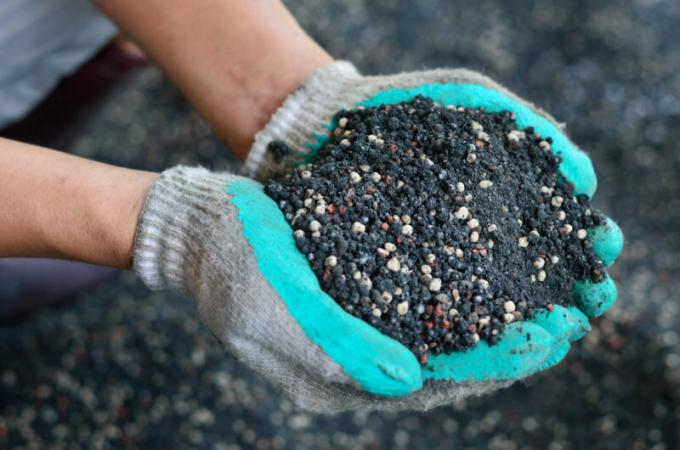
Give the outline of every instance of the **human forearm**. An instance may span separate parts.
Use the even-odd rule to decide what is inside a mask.
[[[32,256],[64,258],[123,268],[130,266],[131,252],[136,224],[146,191],[156,177],[153,173],[130,170],[90,161],[59,152],[0,138],[0,239],[0,256]]]
[[[190,2],[183,0],[96,0],[97,5],[126,32],[135,39],[164,70],[210,124],[217,135],[240,157],[245,157],[255,135],[268,121],[271,115],[289,94],[299,86],[310,73],[333,60],[298,25],[282,4],[275,0],[198,0]]]

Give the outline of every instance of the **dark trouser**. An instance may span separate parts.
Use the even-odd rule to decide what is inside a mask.
[[[29,258],[0,258],[0,319],[9,319],[24,315],[42,307],[59,302],[113,275],[117,270],[88,264],[66,261]]]

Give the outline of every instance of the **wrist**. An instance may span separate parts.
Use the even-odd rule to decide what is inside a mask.
[[[131,268],[132,250],[136,226],[146,193],[157,176],[153,173],[133,170],[84,161],[88,167],[73,167],[70,176],[63,178],[63,183],[60,187],[59,203],[45,206],[39,220],[41,231],[47,242],[44,254],[39,255],[75,260],[123,269]]]
[[[135,235],[146,196],[152,185],[158,177],[158,173],[124,169],[117,169],[117,173],[111,177],[111,183],[104,185],[102,199],[111,198],[111,204],[107,205],[99,203],[99,211],[95,213],[102,233],[109,233],[108,248],[107,264],[119,268],[129,269],[132,265],[132,258]]]
[[[246,64],[240,64],[227,75],[229,79],[226,83],[222,77],[218,82],[225,84],[231,92],[225,92],[225,101],[213,115],[206,115],[207,120],[218,137],[241,159],[245,159],[252,146],[256,134],[264,128],[286,99],[316,70],[333,62],[333,58],[303,33],[299,35],[282,37],[278,31],[268,36],[267,53],[259,56],[259,60]]]

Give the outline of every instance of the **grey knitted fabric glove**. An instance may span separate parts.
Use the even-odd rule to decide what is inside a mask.
[[[243,212],[255,203],[268,201],[259,184],[230,174],[210,172],[201,168],[177,167],[164,172],[151,188],[146,198],[137,232],[133,257],[135,270],[149,287],[154,289],[171,288],[188,294],[196,300],[201,318],[222,344],[240,360],[286,393],[297,406],[320,412],[333,412],[351,409],[426,409],[472,395],[480,395],[510,382],[481,382],[457,383],[450,381],[427,382],[420,390],[404,396],[370,394],[360,387],[371,384],[358,375],[353,378],[315,341],[322,342],[327,350],[333,350],[322,330],[303,329],[271,282],[260,270],[266,259],[283,250],[272,247],[269,255],[257,257],[244,231]],[[395,353],[394,346],[376,330],[374,335],[366,334],[366,342],[349,351],[356,357],[359,369],[386,371],[385,358]],[[269,215],[251,233],[268,234],[273,226],[286,221],[272,200],[271,206],[261,214]],[[356,319],[346,331],[331,337],[342,347],[342,340],[362,337],[360,326],[370,326]],[[247,200],[239,206],[234,201],[236,186],[247,195]],[[329,309],[329,313],[338,314],[338,322],[350,316],[334,304],[338,311]],[[378,348],[375,358],[368,352],[366,358],[359,347]],[[293,280],[297,274],[291,265],[290,273],[283,274]],[[408,355],[415,365],[411,369],[420,370],[413,355]],[[298,286],[298,293],[303,296],[301,291],[312,287]],[[385,386],[369,386],[374,392]]]

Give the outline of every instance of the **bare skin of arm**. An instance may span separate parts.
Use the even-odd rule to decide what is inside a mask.
[[[217,135],[242,159],[246,156],[254,137],[284,100],[309,74],[332,60],[299,26],[281,3],[274,0],[149,0],[97,0],[97,4],[107,14],[155,60],[209,123]],[[0,256],[26,256],[64,258],[129,269],[135,230],[145,195],[158,174],[121,168],[86,160],[47,149],[0,138]]]
[[[265,126],[272,114],[290,94],[316,69],[331,62],[332,58],[302,30],[279,0],[95,0],[96,4],[160,66],[208,122],[217,136],[221,138],[233,152],[242,158],[246,156],[256,133]]]
[[[0,138],[0,231],[0,256],[31,256],[63,258],[122,268],[130,267],[132,245],[137,222],[146,192],[157,175],[153,173],[126,169],[92,161],[51,150]]]

